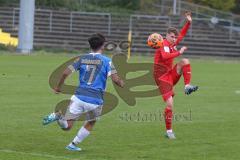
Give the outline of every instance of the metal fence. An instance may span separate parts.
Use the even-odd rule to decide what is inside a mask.
[[[226,30],[227,33],[228,31],[228,39],[232,40],[233,35],[233,31],[234,27],[233,22],[232,20],[220,19],[216,19],[217,21],[217,23],[215,24],[212,22],[210,18],[193,18],[193,21],[189,31],[190,36],[193,37],[193,34],[194,24],[198,24],[200,22],[204,22],[206,26],[206,28],[210,28],[209,27],[213,29],[217,27],[219,27]],[[170,16],[161,16],[143,15],[132,15],[130,16],[129,25],[129,31],[132,31],[133,29],[134,24],[133,21],[136,20],[141,21],[142,18],[146,18],[150,20],[157,20],[161,21],[164,20],[168,22],[168,24],[166,25],[171,26],[173,22],[173,21]]]
[[[177,0],[176,9],[177,16],[178,15],[180,15],[182,11],[183,12],[187,10],[188,10],[192,11],[195,17],[198,18],[206,18],[217,17],[220,19],[222,19],[231,20],[234,26],[235,25],[240,26],[240,15],[237,15],[230,12],[226,12],[214,9],[200,5],[195,4],[187,2],[183,0]],[[159,4],[155,4],[155,6],[159,8],[161,12],[162,13],[166,13],[173,14],[173,1],[175,0],[161,0]]]
[[[171,18],[168,16],[160,16],[146,15],[130,15],[129,22],[129,31],[132,31],[133,29],[133,21],[134,19],[138,19],[138,20],[142,18],[145,18],[153,20],[160,20],[164,19],[167,20],[169,25],[171,24]]]
[[[73,32],[73,23],[78,20],[74,20],[79,16],[96,16],[106,17],[107,22],[106,27],[107,25],[107,32],[109,36],[111,33],[111,25],[112,21],[111,14],[109,13],[88,12],[82,12],[70,11],[72,12],[67,12],[66,11],[65,16],[67,16],[66,22],[69,22],[68,27],[69,25],[69,32]],[[35,19],[38,18],[38,14],[43,14],[45,15],[45,19],[44,20],[46,23],[50,32],[53,31],[53,19],[54,21],[53,15],[55,14],[53,10],[41,9],[36,9],[35,12]],[[18,24],[19,12],[19,8],[13,8],[12,15],[12,28],[14,29],[16,28]]]
[[[74,29],[74,22],[76,22],[79,15],[82,16],[96,16],[104,17],[106,22],[104,26],[106,26],[106,32],[110,35],[111,35],[112,15],[109,13],[86,12],[69,12],[63,11],[65,17],[65,21],[68,32],[74,32],[73,27]],[[40,17],[44,20],[45,24],[45,31],[46,29],[51,32],[54,31],[53,25],[55,12],[54,10],[40,9],[36,9],[35,14],[35,18]],[[223,27],[229,34],[228,39],[232,39],[234,30],[239,31],[238,28],[235,27],[234,20],[230,19],[223,19],[217,18],[218,23],[214,26]],[[130,15],[129,18],[129,29],[132,30],[132,20],[137,18],[141,18],[160,19],[168,19],[168,25],[172,25],[171,24],[173,20],[170,16],[164,16],[144,15]],[[12,29],[15,31],[18,25],[19,9],[19,8],[13,8],[12,13]],[[201,13],[193,17],[195,24],[197,20],[198,22],[202,21],[211,24],[211,18],[213,17],[200,17]],[[190,34],[192,33],[192,29],[191,27]],[[76,28],[76,23],[75,26]]]
[[[219,26],[223,27],[224,26],[224,29],[226,29],[228,33],[228,39],[231,40],[232,40],[233,32],[233,21],[231,20],[221,19],[217,19],[218,23],[217,21],[217,24],[213,24],[215,23],[211,22],[211,19],[207,18],[193,18],[192,24],[190,28],[190,36],[193,37],[193,30],[194,26],[193,28],[194,23],[205,22],[206,25],[212,25],[210,26],[212,27],[208,26],[208,28],[210,28],[214,29],[215,27],[219,27]],[[218,25],[222,23],[224,25],[221,26],[222,25]]]

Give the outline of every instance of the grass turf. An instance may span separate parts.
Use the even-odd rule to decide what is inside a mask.
[[[150,113],[159,115],[165,107],[161,97],[141,98],[137,98],[137,105],[133,107],[129,107],[126,103],[121,100],[118,106],[111,112],[103,116],[97,124],[91,134],[80,146],[84,151],[77,153],[65,150],[65,146],[71,141],[83,123],[78,121],[70,132],[61,131],[55,123],[48,126],[42,126],[41,121],[43,116],[53,111],[55,104],[70,95],[57,95],[53,94],[48,84],[48,78],[52,71],[59,65],[68,60],[71,56],[64,54],[35,54],[29,56],[6,54],[0,54],[0,109],[0,160],[7,160],[24,159],[22,160],[77,159],[86,160],[93,159],[104,160],[129,159],[133,160],[137,159],[188,160],[237,160],[240,156],[239,150],[240,128],[239,108],[240,90],[239,84],[240,78],[239,70],[240,64],[238,61],[207,59],[209,60],[197,59],[192,60],[193,79],[192,82],[200,86],[200,90],[189,97],[183,94],[183,81],[182,79],[176,87],[175,106],[174,110],[176,114],[186,116],[174,121],[174,130],[178,139],[172,141],[164,138],[164,122],[160,119],[155,120],[143,118]],[[139,57],[132,57],[130,62],[151,62],[153,58]],[[109,81],[107,90],[117,96],[110,81]],[[72,83],[77,83],[75,75],[68,81]],[[133,118],[138,112],[143,116],[139,119]],[[191,119],[189,120],[190,114],[191,110]]]

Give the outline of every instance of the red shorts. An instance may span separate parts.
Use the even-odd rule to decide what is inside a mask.
[[[173,86],[178,82],[181,76],[177,72],[177,65],[175,65],[172,70],[169,71],[161,75],[155,74],[154,75],[155,81],[159,89],[163,99],[165,101],[172,96],[174,96]]]

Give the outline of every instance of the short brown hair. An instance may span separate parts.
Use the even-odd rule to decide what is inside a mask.
[[[173,33],[177,36],[178,36],[178,30],[177,29],[173,27],[169,27],[167,30],[167,32],[168,34]]]
[[[88,39],[89,44],[91,48],[91,49],[96,50],[100,49],[100,47],[104,44],[105,40],[105,38],[102,34],[98,33],[94,34]]]

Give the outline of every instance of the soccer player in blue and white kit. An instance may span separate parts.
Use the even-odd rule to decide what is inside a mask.
[[[103,55],[102,54],[104,48],[104,44],[105,40],[104,36],[100,34],[93,34],[88,40],[92,52],[88,54],[82,56],[74,63],[67,68],[63,73],[56,88],[54,89],[56,94],[61,92],[61,87],[65,80],[71,73],[75,71],[79,71],[79,85],[76,90],[75,94],[71,97],[71,101],[64,116],[59,112],[55,112],[50,114],[43,119],[43,124],[46,125],[52,122],[57,121],[59,125],[63,130],[68,130],[72,128],[73,122],[77,120],[84,113],[86,113],[86,120],[85,124],[81,127],[73,141],[65,148],[73,151],[81,151],[81,148],[76,146],[85,139],[90,133],[97,119],[101,115],[102,107],[104,102],[103,97],[106,86],[107,77],[111,76],[112,81],[119,86],[121,87],[125,86],[123,80],[118,76],[115,68],[112,63],[111,59]]]

